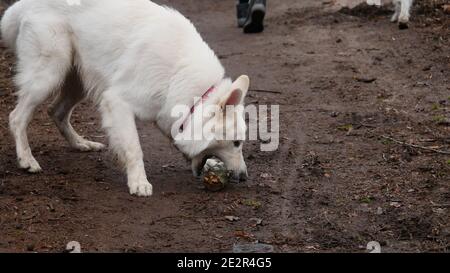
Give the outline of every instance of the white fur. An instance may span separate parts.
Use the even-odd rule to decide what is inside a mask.
[[[35,109],[55,91],[59,94],[49,111],[58,128],[73,147],[85,151],[103,149],[103,144],[87,141],[75,132],[69,122],[71,113],[76,104],[86,97],[93,99],[100,110],[104,127],[108,134],[111,146],[126,169],[130,193],[142,196],[152,195],[152,185],[148,182],[143,161],[143,157],[134,118],[155,121],[166,135],[170,135],[171,128],[176,119],[169,114],[175,105],[193,105],[193,97],[199,97],[213,85],[217,88],[207,103],[225,104],[232,94],[238,90],[242,96],[238,104],[242,104],[249,85],[248,77],[242,77],[234,83],[224,77],[224,69],[215,54],[203,40],[189,20],[173,9],[160,6],[147,0],[81,0],[81,5],[69,5],[66,0],[21,0],[6,11],[1,23],[2,36],[5,44],[15,50],[18,60],[16,82],[18,89],[18,104],[10,116],[10,127],[15,139],[19,166],[31,172],[40,172],[41,168],[33,156],[27,138],[26,130]],[[199,168],[203,156],[212,155],[220,157],[235,174],[246,174],[247,170],[242,155],[242,147],[234,147],[232,141],[189,141],[174,144],[191,159],[194,172]],[[246,128],[243,115],[238,114],[232,121],[242,133]]]
[[[392,22],[397,22],[400,24],[407,25],[409,21],[410,17],[410,12],[413,2],[413,0],[393,0],[393,1],[395,8],[395,12],[391,19]]]

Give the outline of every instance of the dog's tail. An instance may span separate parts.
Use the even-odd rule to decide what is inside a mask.
[[[23,4],[20,0],[7,9],[4,14],[1,20],[1,35],[4,45],[14,50],[16,45],[16,41],[18,36],[21,19],[23,11]]]

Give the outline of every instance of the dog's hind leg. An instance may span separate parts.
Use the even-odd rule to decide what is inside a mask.
[[[75,68],[73,68],[69,74],[68,74],[59,94],[48,110],[49,115],[51,116],[60,132],[74,149],[82,151],[98,151],[104,148],[103,144],[86,140],[74,130],[70,122],[70,118],[73,110],[79,102],[80,102],[85,98],[85,94],[82,83]]]
[[[25,169],[32,173],[40,172],[41,168],[39,164],[32,155],[28,140],[26,131],[33,114],[36,107],[45,100],[44,96],[37,97],[29,94],[20,95],[17,106],[10,115],[9,118],[10,129],[14,137],[16,145],[16,150],[19,166],[20,168]],[[26,88],[22,88],[21,91],[25,93]]]
[[[394,0],[394,2],[395,12],[391,18],[391,22],[395,23],[396,22],[398,21],[400,15],[401,9],[401,4],[400,0]]]
[[[62,83],[71,65],[71,58],[70,39],[62,39],[59,34],[48,29],[56,30],[46,25],[32,24],[29,22],[23,22],[19,35],[17,39],[18,73],[15,80],[19,90],[17,93],[18,97],[18,103],[15,109],[11,113],[9,118],[10,124],[10,129],[15,139],[17,156],[20,167],[34,173],[41,171],[41,168],[33,156],[30,148],[26,131],[35,109],[50,96],[53,91],[57,90]]]
[[[110,142],[110,146],[118,156],[119,160],[125,167],[127,174],[127,179],[130,193],[140,196],[152,196],[152,185],[148,182],[144,166],[143,155],[135,122],[135,115],[129,104],[125,102],[117,95],[112,91],[106,91],[103,95],[100,105],[103,121],[103,126],[106,130],[108,134]]]

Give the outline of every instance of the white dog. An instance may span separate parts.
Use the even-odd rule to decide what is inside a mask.
[[[401,29],[408,28],[408,24],[410,17],[410,11],[413,4],[413,0],[393,0],[393,2],[395,6],[395,12],[391,19],[392,22],[398,22]]]
[[[229,170],[233,172],[236,178],[246,178],[247,170],[242,153],[242,139],[220,140],[215,139],[189,140],[179,140],[173,136],[173,125],[181,118],[172,115],[173,108],[179,105],[186,105],[193,108],[181,119],[186,121],[201,114],[195,109],[195,98],[201,98],[204,104],[220,106],[224,110],[229,105],[242,105],[249,86],[248,76],[241,76],[234,82],[224,77],[224,69],[214,53],[203,40],[189,20],[173,9],[160,6],[147,0],[84,0],[78,1],[56,0],[21,0],[7,10],[1,22],[3,42],[15,51],[18,59],[16,82],[18,89],[18,104],[10,116],[10,128],[15,139],[18,159],[20,167],[32,173],[39,172],[41,168],[33,156],[27,138],[26,130],[36,107],[47,99],[55,91],[58,95],[49,111],[59,130],[72,147],[84,151],[95,151],[104,148],[103,144],[88,141],[75,132],[69,121],[72,111],[77,104],[86,97],[93,99],[100,109],[103,125],[108,135],[111,146],[126,169],[130,193],[140,196],[151,196],[153,187],[148,181],[144,167],[143,156],[135,123],[135,118],[154,121],[165,134],[173,137],[175,146],[192,161],[193,172],[197,175],[207,157],[216,156],[223,160]],[[246,128],[243,111],[237,111],[230,115],[225,115],[227,111],[223,110],[221,115],[200,118],[215,122],[218,126],[235,128],[235,135],[245,135]],[[180,133],[191,130],[193,122],[184,122]]]
[[[383,5],[393,3],[395,7],[395,12],[391,19],[391,21],[395,23],[398,22],[401,29],[408,28],[408,24],[410,17],[410,12],[413,2],[413,0],[365,0],[365,1],[368,5],[374,5],[379,7]],[[350,2],[354,2],[356,1],[352,1]],[[364,1],[360,1],[360,2],[364,2]],[[358,1],[355,2],[358,3]]]

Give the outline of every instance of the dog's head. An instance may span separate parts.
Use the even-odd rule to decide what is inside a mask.
[[[192,116],[192,121],[187,125],[186,134],[192,135],[193,130],[203,133],[201,138],[175,140],[175,144],[188,158],[192,160],[192,168],[194,175],[199,176],[207,159],[212,157],[216,157],[223,161],[235,180],[245,180],[248,174],[242,151],[247,129],[245,121],[244,100],[249,87],[249,78],[246,76],[241,76],[235,82],[227,81],[223,82],[204,104],[201,111],[195,110]],[[209,109],[217,109],[212,111]]]

